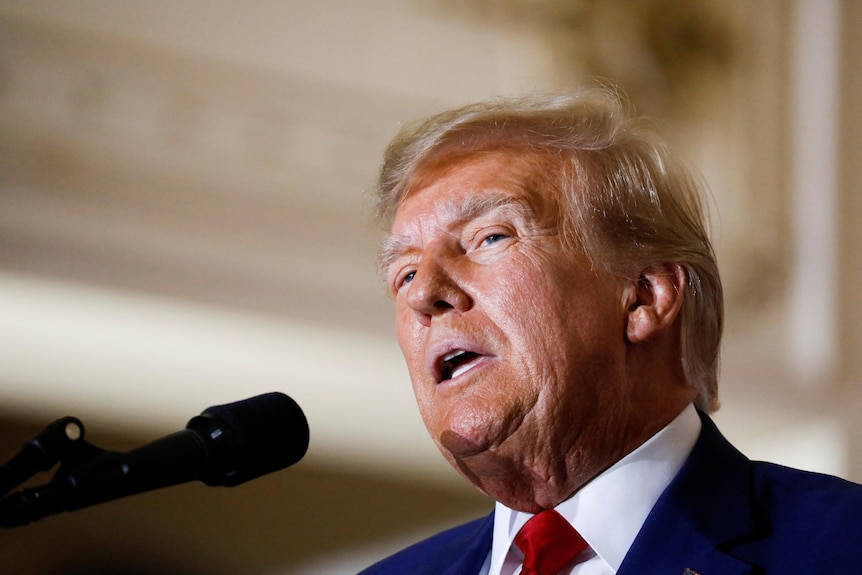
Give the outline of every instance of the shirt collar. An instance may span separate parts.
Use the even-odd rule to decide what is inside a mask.
[[[689,405],[671,422],[639,447],[588,483],[570,498],[557,506],[556,510],[572,524],[584,538],[596,554],[616,572],[658,498],[679,471],[692,449],[700,432],[701,423],[693,405]],[[498,502],[495,509],[493,540],[491,556],[491,574],[499,573],[509,554],[515,535],[532,514],[515,511]]]

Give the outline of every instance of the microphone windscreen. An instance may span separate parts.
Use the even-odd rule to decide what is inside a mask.
[[[204,477],[204,482],[213,485],[234,486],[258,477],[287,467],[299,461],[307,451],[309,440],[309,428],[305,415],[295,401],[283,393],[272,392],[229,404],[209,407],[199,417],[192,420],[189,425],[193,428],[195,420],[208,419],[217,424],[216,428],[206,431],[209,436],[225,434],[233,437],[224,438],[230,445],[223,453],[226,460],[218,462],[219,470],[216,477]]]

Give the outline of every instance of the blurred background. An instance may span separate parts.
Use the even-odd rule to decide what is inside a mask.
[[[492,509],[443,462],[422,427],[392,331],[393,311],[374,271],[379,232],[371,223],[368,195],[385,145],[404,122],[453,106],[498,95],[569,87],[596,77],[613,81],[703,173],[714,195],[713,232],[729,298],[718,425],[748,455],[862,481],[862,347],[860,182],[862,177],[862,3],[850,0],[271,0],[0,0],[0,460],[5,461],[29,438],[59,416],[73,415],[85,421],[89,441],[108,449],[130,449],[185,426],[189,418],[210,406],[278,389],[296,398],[311,422],[311,447],[298,465],[229,490],[188,484],[0,531],[0,570],[12,574],[350,574],[412,540]]]

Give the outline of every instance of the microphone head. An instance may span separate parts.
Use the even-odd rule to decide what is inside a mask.
[[[283,469],[299,461],[307,451],[309,440],[309,428],[305,415],[295,401],[283,393],[272,392],[229,404],[209,407],[189,422],[187,428],[199,434],[207,449],[207,466],[200,479],[208,485],[234,486],[266,474]]]

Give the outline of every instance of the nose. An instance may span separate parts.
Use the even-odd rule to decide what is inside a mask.
[[[408,288],[407,303],[416,314],[419,321],[424,325],[430,325],[432,319],[450,312],[466,312],[472,305],[472,300],[449,268],[453,266],[447,266],[435,258],[425,258],[416,270]]]

